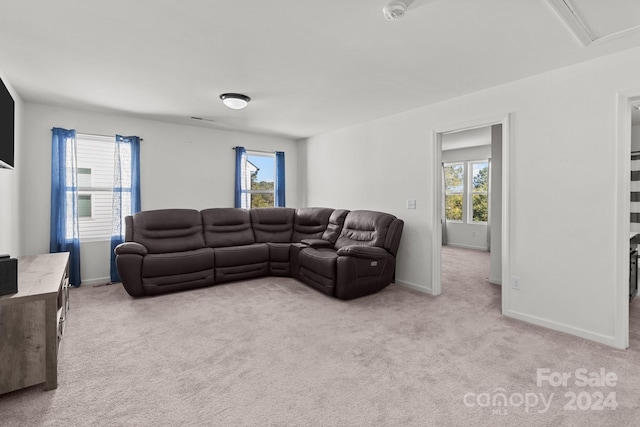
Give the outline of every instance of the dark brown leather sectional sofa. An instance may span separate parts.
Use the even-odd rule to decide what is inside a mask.
[[[116,247],[116,264],[124,287],[131,296],[151,295],[215,285],[228,282],[266,276],[291,276],[328,295],[343,299],[351,299],[377,292],[394,280],[395,262],[404,222],[391,214],[366,210],[352,211],[327,208],[262,208],[256,209],[214,208],[200,211],[187,209],[169,209],[146,211],[127,217],[125,243]]]

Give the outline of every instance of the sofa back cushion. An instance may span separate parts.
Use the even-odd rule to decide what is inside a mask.
[[[336,242],[342,231],[346,217],[349,212],[348,210],[340,209],[334,210],[329,219],[329,223],[325,231],[322,236],[322,239],[330,242],[333,244]]]
[[[145,246],[149,253],[163,253],[187,251],[205,247],[201,216],[197,210],[185,209],[161,209],[141,212],[134,214],[131,221],[132,227],[132,240]]]
[[[301,208],[296,210],[294,220],[292,242],[299,242],[304,239],[320,239],[326,230],[329,223],[329,219],[334,210],[330,208]]]
[[[351,245],[368,246],[379,247],[389,249],[385,246],[387,234],[391,225],[397,218],[390,214],[380,212],[363,210],[351,211],[346,216],[340,236],[337,240],[335,245],[336,249]]]
[[[260,243],[265,242],[284,243],[291,242],[292,236],[295,210],[291,208],[283,208],[258,208],[250,209],[251,222],[256,242]]]
[[[213,208],[201,211],[204,233],[205,244],[209,247],[224,247],[248,245],[255,243],[249,210],[238,208]]]

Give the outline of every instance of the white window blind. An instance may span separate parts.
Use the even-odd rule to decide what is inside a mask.
[[[113,137],[106,137],[83,134],[77,134],[77,159],[79,231],[81,241],[102,240],[109,240],[111,236],[112,222],[112,192],[114,177],[114,160],[115,142]],[[69,217],[66,229],[71,230],[71,219]],[[130,153],[125,157],[130,158]]]

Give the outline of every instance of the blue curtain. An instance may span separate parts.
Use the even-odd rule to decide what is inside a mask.
[[[275,207],[285,207],[285,153],[276,151],[275,155],[276,159],[276,170],[275,193]]]
[[[235,149],[236,154],[235,181],[234,206],[237,208],[242,208],[243,190],[242,186],[243,182],[243,175],[244,165],[246,157],[246,149],[240,146],[236,146]]]
[[[115,140],[114,161],[114,177],[112,207],[112,225],[110,259],[110,279],[112,283],[121,282],[116,266],[114,248],[124,242],[125,228],[124,217],[141,211],[140,182],[140,138],[136,136],[130,136],[124,137],[116,134]]]
[[[71,285],[77,287],[81,285],[80,262],[80,246],[77,198],[78,193],[77,176],[76,131],[57,128],[52,128],[51,193],[50,240],[50,253],[65,252],[70,252],[69,276]]]

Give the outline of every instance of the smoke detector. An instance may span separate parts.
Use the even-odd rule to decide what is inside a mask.
[[[383,9],[383,14],[387,20],[393,20],[404,17],[405,12],[407,7],[404,2],[396,1],[392,1],[386,5]]]

